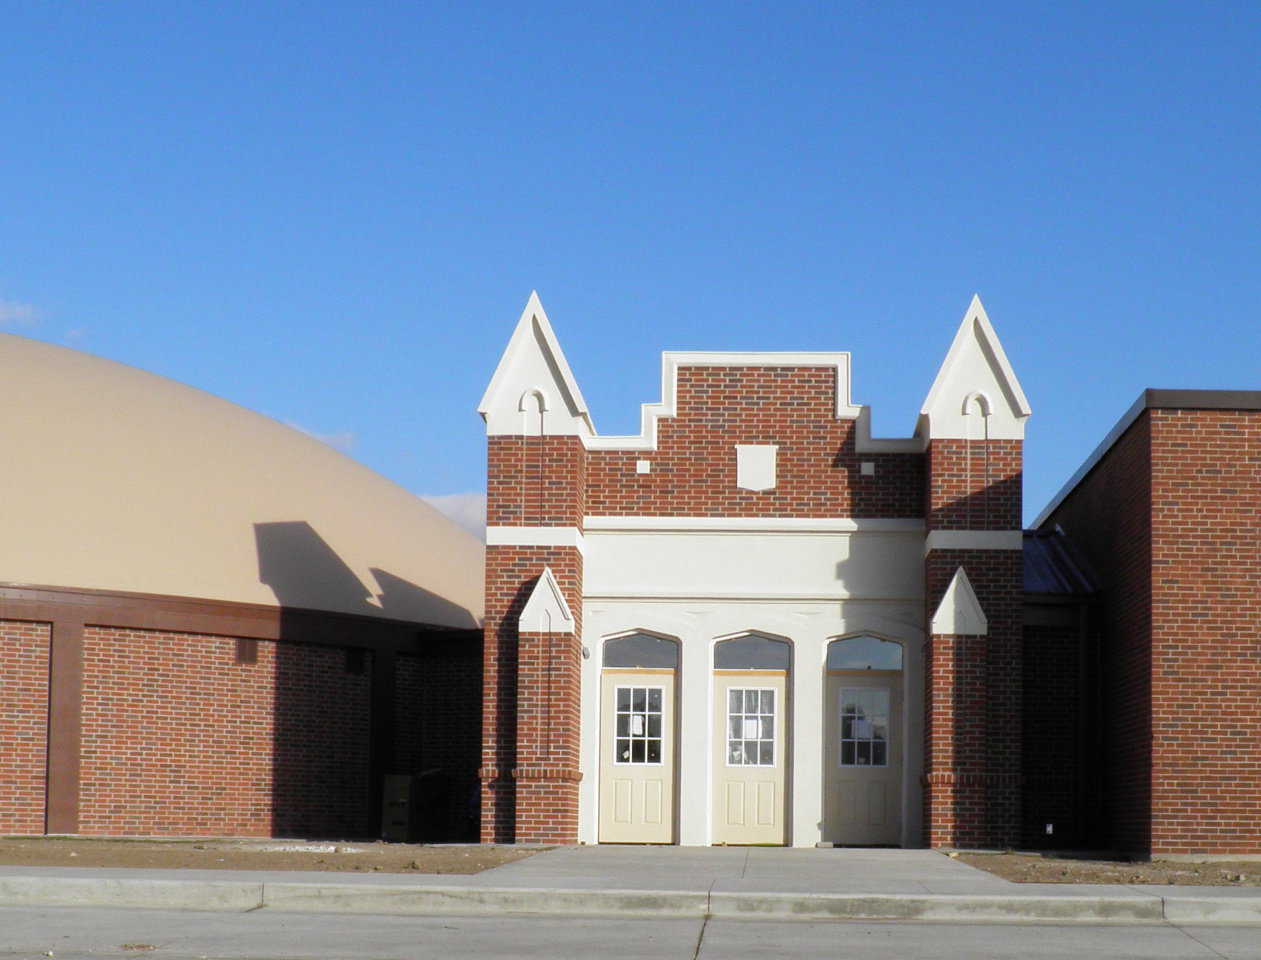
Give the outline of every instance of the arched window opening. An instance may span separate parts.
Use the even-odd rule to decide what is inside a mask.
[[[765,669],[788,670],[791,662],[791,646],[786,641],[755,635],[747,635],[727,640],[721,641],[715,645],[714,664],[716,669]]]
[[[903,669],[903,652],[901,644],[866,635],[832,641],[828,647],[826,666],[828,670],[876,670],[899,671]]]
[[[678,669],[679,659],[679,649],[677,641],[644,633],[635,633],[605,641],[603,663],[605,667],[618,668],[641,668]]]

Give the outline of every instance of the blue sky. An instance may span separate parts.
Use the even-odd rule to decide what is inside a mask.
[[[871,405],[877,435],[906,435],[973,291],[980,293],[1034,409],[1026,449],[1026,516],[1032,518],[1145,386],[1261,389],[1261,56],[1261,6],[1254,3],[859,4],[97,3],[0,2],[6,38],[0,68],[0,328],[65,344],[177,378],[318,434],[418,494],[460,494],[484,490],[484,434],[474,408],[530,290],[537,287],[602,434],[636,430],[639,403],[658,399],[661,349],[851,350],[854,401]]]

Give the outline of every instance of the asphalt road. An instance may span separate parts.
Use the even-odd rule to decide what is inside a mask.
[[[1071,959],[1261,958],[1261,926],[1194,926],[1022,925],[812,922],[772,923],[740,921],[413,917],[271,913],[264,909],[243,913],[146,910],[0,907],[0,958],[119,958],[250,958],[254,960],[360,958],[411,960],[475,958],[597,958],[601,960],[638,960],[644,958],[727,960],[794,958],[933,958],[1066,958]]]

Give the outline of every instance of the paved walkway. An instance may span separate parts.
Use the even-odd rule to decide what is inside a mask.
[[[685,917],[706,916],[794,919],[906,919],[992,922],[998,920],[1261,923],[1261,888],[1038,884],[1016,884],[930,850],[893,850],[599,846],[559,848],[473,876],[110,869],[62,867],[0,867],[0,905],[152,906],[173,909],[248,910],[262,908],[287,911],[398,914],[539,914]]]

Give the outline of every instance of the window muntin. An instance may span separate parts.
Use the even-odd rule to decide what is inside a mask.
[[[659,686],[616,686],[615,691],[615,741],[614,764],[644,765],[661,764],[663,748],[663,708],[664,688]]]
[[[775,766],[775,690],[764,688],[729,688],[727,718],[727,766]]]
[[[839,697],[840,724],[841,728],[839,763],[842,767],[865,766],[888,766],[890,693],[887,689],[873,688],[842,688]]]

